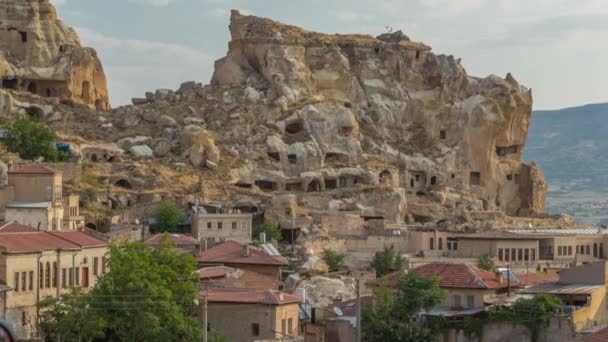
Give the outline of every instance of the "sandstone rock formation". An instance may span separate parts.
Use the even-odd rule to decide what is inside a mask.
[[[62,23],[58,18],[54,6],[47,0],[26,0],[22,1],[0,0],[0,70],[1,88],[29,92],[44,97],[57,97],[61,99],[84,104],[92,109],[106,111],[110,109],[105,74],[94,49],[82,47],[75,31]]]

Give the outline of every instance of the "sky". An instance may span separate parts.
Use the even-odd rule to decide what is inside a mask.
[[[128,104],[132,97],[142,97],[146,91],[162,88],[177,89],[182,82],[191,80],[208,83],[212,75],[214,61],[226,55],[229,38],[228,30],[230,9],[238,9],[243,13],[267,17],[315,31],[330,33],[366,33],[375,35],[386,32],[388,28],[401,30],[413,40],[425,42],[437,54],[453,55],[460,58],[469,75],[482,76],[494,74],[504,77],[510,71],[519,82],[534,90],[535,109],[553,109],[608,101],[608,0],[304,0],[51,0],[56,6],[61,20],[76,29],[83,44],[96,49],[105,67],[112,106]]]

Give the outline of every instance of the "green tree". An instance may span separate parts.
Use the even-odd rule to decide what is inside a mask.
[[[363,313],[362,332],[364,341],[373,342],[391,341],[400,342],[417,342],[432,341],[440,331],[433,321],[428,321],[424,324],[415,320],[417,314],[423,310],[429,310],[442,302],[446,292],[438,287],[439,279],[435,277],[429,278],[422,278],[411,272],[399,279],[397,288],[394,294],[383,285],[374,290],[376,300],[372,308],[365,309]]]
[[[71,294],[50,306],[58,313],[49,316],[42,322],[51,339],[60,336],[77,336],[79,326],[73,327],[68,323],[93,317],[93,327],[80,331],[78,336],[83,342],[95,339],[107,341],[129,342],[150,341],[199,341],[203,335],[196,313],[196,278],[194,272],[196,261],[191,255],[177,253],[175,246],[164,241],[152,248],[141,242],[112,245],[110,249],[108,263],[109,272],[100,277],[96,285],[89,294],[79,296]],[[101,327],[101,333],[96,328]]]
[[[478,260],[477,267],[483,270],[489,271],[490,272],[494,272],[496,268],[494,261],[487,255],[483,255],[485,256],[481,256]]]
[[[83,293],[78,288],[74,288],[68,293],[62,294],[59,298],[47,297],[40,302],[41,314],[41,328],[46,336],[60,336],[63,341],[90,341],[104,336],[105,321],[98,315],[96,310],[91,305],[91,297]]]
[[[253,240],[259,241],[260,234],[265,231],[267,240],[272,241],[282,241],[282,235],[281,231],[278,226],[266,220],[263,224],[259,225],[253,229]]]
[[[163,232],[175,232],[179,223],[181,223],[185,217],[183,210],[174,204],[169,202],[162,202],[157,210],[156,209],[155,216],[156,222],[152,228],[156,231]]]
[[[16,153],[23,159],[28,159],[30,160],[42,157],[47,161],[55,162],[67,156],[64,154],[59,154],[53,143],[58,139],[55,133],[48,126],[42,123],[34,121],[25,115],[11,124],[6,125],[7,132],[6,145],[9,151]]]
[[[402,270],[404,265],[405,260],[400,254],[396,253],[393,244],[389,247],[385,246],[383,250],[375,253],[371,263],[371,267],[375,269],[377,277],[381,277],[390,273]]]
[[[333,272],[335,271],[339,271],[345,268],[345,264],[344,262],[345,256],[343,253],[339,253],[329,249],[324,249],[323,252],[323,260],[327,263],[329,270],[329,271]]]

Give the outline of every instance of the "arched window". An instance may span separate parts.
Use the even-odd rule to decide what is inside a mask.
[[[50,262],[48,262],[46,263],[45,280],[45,287],[48,288],[51,286],[50,280],[51,278],[51,273]]]
[[[431,237],[429,241],[429,246],[430,250],[434,250],[434,238]]]
[[[439,237],[438,240],[438,250],[442,250],[443,248],[443,238]]]

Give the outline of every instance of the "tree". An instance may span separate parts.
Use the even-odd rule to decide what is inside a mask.
[[[323,259],[327,264],[329,268],[329,271],[333,272],[335,271],[339,271],[345,268],[345,262],[344,264],[345,255],[341,253],[339,253],[329,249],[324,249],[323,252]]]
[[[65,158],[65,154],[59,154],[53,143],[57,140],[56,134],[46,125],[42,123],[33,121],[29,117],[25,116],[6,126],[7,131],[7,135],[5,143],[9,151],[16,153],[23,159],[35,159],[41,157],[48,161],[53,162],[61,160],[60,158]]]
[[[376,252],[373,258],[371,263],[371,267],[375,269],[377,277],[381,277],[390,273],[402,270],[404,265],[404,258],[397,253],[396,253],[393,244],[389,247],[384,247],[383,251]]]
[[[156,222],[153,228],[155,231],[166,232],[175,232],[177,227],[183,220],[185,216],[183,210],[174,204],[169,202],[162,202],[157,210],[156,209],[155,216]]]
[[[415,321],[417,314],[424,310],[429,310],[442,302],[446,292],[438,287],[439,279],[435,277],[429,278],[422,278],[411,272],[399,279],[396,291],[393,295],[383,284],[375,290],[375,302],[372,308],[364,310],[362,326],[363,340],[370,342],[392,341],[399,342],[406,342],[433,341],[439,331],[432,321],[427,321],[426,325]]]
[[[272,241],[282,241],[282,235],[281,231],[278,226],[266,220],[263,224],[259,225],[253,229],[252,236],[253,234],[253,240],[259,241],[260,234],[265,231],[267,240]]]
[[[494,272],[496,268],[494,261],[487,255],[483,255],[485,256],[481,256],[478,260],[477,267],[483,270],[489,271],[490,272]]]
[[[190,254],[178,254],[173,245],[164,241],[152,248],[140,242],[112,245],[109,254],[109,272],[100,277],[96,285],[89,294],[76,295],[72,294],[67,295],[51,306],[56,313],[48,316],[42,321],[51,339],[60,336],[77,336],[83,341],[98,340],[123,342],[132,341],[199,341],[203,333],[196,315],[196,279],[194,272],[196,261]],[[79,332],[79,325],[73,327],[68,323],[85,324],[77,319],[84,320],[93,319],[92,326]]]

